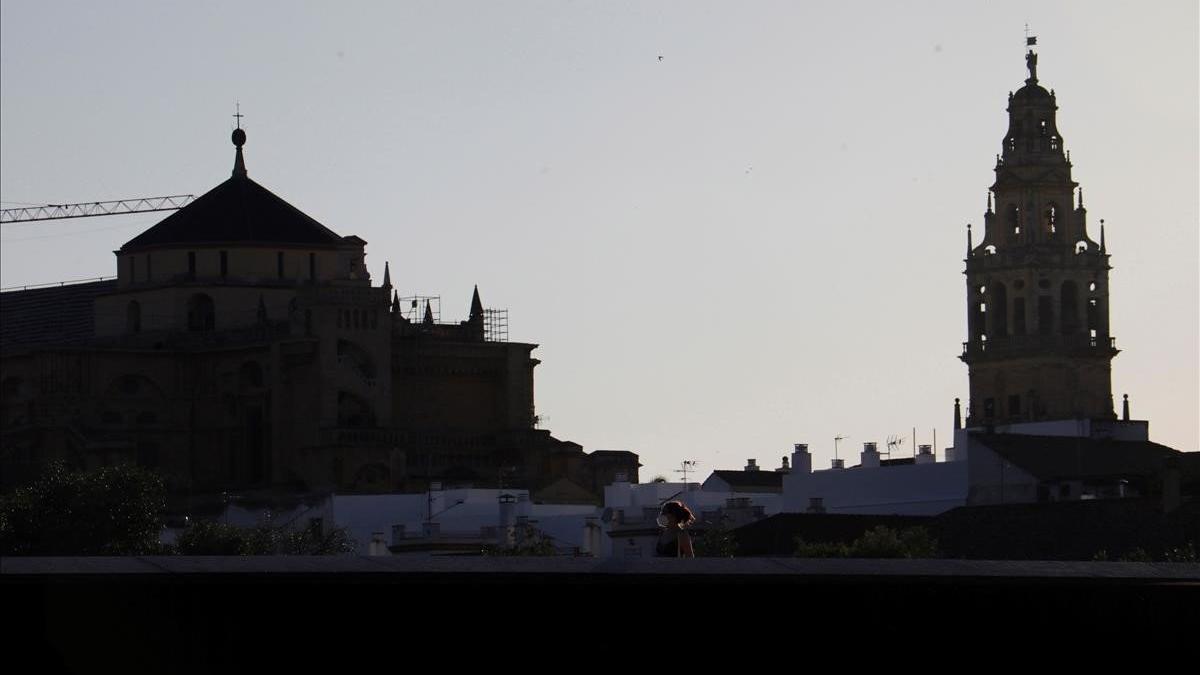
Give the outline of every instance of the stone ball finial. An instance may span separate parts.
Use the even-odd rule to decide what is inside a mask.
[[[246,142],[246,132],[239,127],[232,132],[232,141],[235,146],[239,148],[243,146]]]

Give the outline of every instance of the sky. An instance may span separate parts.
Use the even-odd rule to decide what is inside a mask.
[[[1195,2],[575,2],[72,2],[5,0],[0,6],[0,198],[3,208],[204,192],[229,177],[235,104],[241,103],[249,176],[340,234],[362,236],[377,285],[387,260],[400,295],[441,295],[443,321],[465,319],[475,283],[486,306],[509,309],[511,340],[537,344],[536,409],[555,436],[595,449],[625,449],[640,453],[642,479],[675,478],[683,460],[696,461],[695,476],[744,466],[748,457],[774,469],[797,442],[809,443],[816,467],[828,467],[835,448],[853,464],[863,442],[905,437],[896,457],[911,454],[913,442],[951,445],[953,399],[967,397],[967,368],[957,358],[966,335],[965,226],[981,220],[1006,124],[1007,94],[1023,85],[1025,29],[1038,38],[1040,82],[1058,93],[1058,124],[1084,192],[1093,239],[1103,217],[1111,263],[1111,328],[1121,352],[1113,362],[1113,392],[1129,394],[1134,419],[1149,419],[1151,439],[1182,450],[1198,450],[1200,215],[1200,13]],[[0,230],[0,287],[114,275],[114,251],[164,214],[136,215],[5,225]]]

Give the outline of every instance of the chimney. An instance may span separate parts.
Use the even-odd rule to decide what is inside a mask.
[[[748,463],[743,471],[750,472],[754,472],[759,471],[759,467],[758,467],[755,459],[748,459],[747,461]]]
[[[844,459],[833,459],[831,462],[831,469],[844,469]]]
[[[525,543],[527,539],[527,535],[530,528],[528,516],[517,516],[516,522],[515,533],[516,544],[520,545]]]
[[[918,453],[915,459],[916,464],[936,463],[936,458],[932,450],[932,446],[927,444],[918,445]]]
[[[516,498],[510,494],[504,493],[499,496],[499,524],[497,530],[497,545],[503,547],[509,547],[513,545],[513,528],[515,520],[515,512]]]
[[[792,464],[793,470],[797,473],[810,474],[812,470],[812,458],[808,450],[807,444],[797,443],[794,446],[794,451],[792,457]]]
[[[863,450],[860,456],[860,463],[863,468],[876,468],[880,466],[880,456],[877,450],[877,444],[874,442],[865,442],[863,445]]]
[[[389,554],[383,532],[372,532],[371,539],[368,549],[368,556],[381,556]]]
[[[780,468],[776,469],[776,472],[781,473],[790,473],[791,470],[789,464],[789,460],[787,456],[783,456]]]
[[[601,530],[598,517],[593,516],[586,516],[584,520],[581,553],[587,555],[594,557],[598,557],[600,547],[597,537]]]

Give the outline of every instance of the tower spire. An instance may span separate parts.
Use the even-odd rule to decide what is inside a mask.
[[[478,290],[477,284],[474,289],[471,305],[469,320],[474,320],[482,318],[483,314],[483,309]]]
[[[426,301],[426,310],[424,315],[423,324],[426,326],[434,326],[434,320],[431,307],[431,303],[428,301]]]
[[[240,112],[240,104],[238,104],[237,111],[234,116],[237,120],[237,127],[232,133],[232,141],[236,148],[235,164],[232,173],[232,177],[237,178],[245,178],[248,174],[245,164],[242,148],[246,141],[246,132],[240,128],[240,119],[244,116]]]
[[[390,276],[390,272],[389,263],[385,260],[385,269],[383,283],[383,288],[391,288],[392,286]]]
[[[391,312],[394,314],[400,314],[400,304],[398,296],[398,292],[393,291],[393,296],[391,304]]]
[[[1110,363],[1119,351],[1110,332],[1108,294],[1108,257],[1103,222],[1096,246],[1089,237],[1082,193],[1071,177],[1071,167],[1057,123],[1057,102],[1054,92],[1038,83],[1036,38],[1027,31],[1024,54],[1028,71],[1024,86],[1009,95],[1005,131],[978,246],[970,226],[967,233],[966,280],[967,337],[960,356],[969,369],[970,395],[959,402],[965,427],[1088,416],[1094,419],[1114,419]],[[1033,361],[1049,363],[1067,377],[1046,378],[1029,365]],[[1030,337],[1053,334],[1063,349]],[[1080,288],[1093,291],[1086,306],[1079,302]],[[1082,239],[1090,255],[1074,256]],[[1031,280],[1047,293],[1026,289]],[[1057,260],[1073,260],[1065,270]]]
[[[1100,221],[1101,226],[1100,235],[1100,253],[1106,253],[1105,236],[1105,222],[1103,218]]]

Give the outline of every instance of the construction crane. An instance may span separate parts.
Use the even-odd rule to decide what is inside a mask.
[[[167,196],[69,204],[52,204],[0,210],[0,223],[14,223],[18,222],[61,219],[148,212],[177,210],[192,202],[196,196],[188,194]]]

